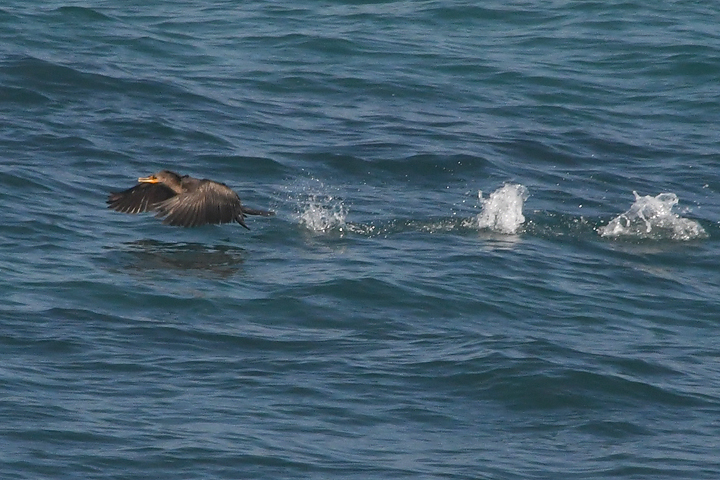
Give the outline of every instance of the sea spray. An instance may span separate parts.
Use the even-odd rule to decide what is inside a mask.
[[[316,232],[323,233],[335,230],[342,232],[344,231],[347,208],[340,200],[331,196],[326,196],[310,195],[302,206],[299,215],[300,223],[310,230]]]
[[[650,196],[640,196],[634,190],[635,202],[630,209],[612,220],[606,226],[598,228],[599,234],[604,237],[613,238],[664,239],[688,241],[693,239],[707,237],[707,233],[699,223],[693,220],[683,218],[671,211],[678,202],[678,197],[673,193],[662,193],[654,197]]]
[[[515,234],[524,222],[525,218],[522,213],[523,204],[528,197],[528,192],[527,188],[519,184],[505,184],[504,186],[491,193],[487,199],[483,199],[481,191],[477,194],[482,203],[482,212],[477,216],[478,223],[478,227],[482,229],[489,229],[496,232],[504,234]]]

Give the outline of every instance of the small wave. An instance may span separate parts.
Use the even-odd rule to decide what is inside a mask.
[[[299,215],[300,223],[310,230],[316,232],[324,233],[332,231],[344,232],[346,225],[347,208],[340,199],[330,196],[326,196],[310,195],[305,202]]]
[[[520,226],[524,223],[525,219],[522,213],[523,204],[528,197],[528,191],[525,186],[518,184],[505,184],[504,186],[491,193],[487,199],[483,199],[481,191],[477,194],[482,203],[482,211],[477,217],[477,227],[481,229],[489,229],[496,232],[509,235],[516,234]]]
[[[634,190],[635,202],[629,210],[610,221],[606,226],[598,228],[598,232],[602,237],[615,238],[623,237],[627,238],[650,239],[661,240],[665,239],[686,241],[694,239],[707,237],[707,233],[699,223],[693,220],[683,218],[671,211],[678,202],[678,197],[673,193],[662,193],[654,197],[650,196],[640,196]]]
[[[60,14],[80,20],[88,20],[92,21],[99,20],[112,20],[112,18],[93,8],[76,6],[62,6],[54,10]]]

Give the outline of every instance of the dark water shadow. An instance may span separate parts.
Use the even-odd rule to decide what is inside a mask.
[[[120,247],[111,247],[115,252],[108,258],[114,265],[113,269],[132,272],[143,272],[160,271],[171,272],[175,275],[201,276],[212,278],[228,278],[240,272],[246,257],[247,253],[244,249],[228,245],[216,245],[212,246],[198,243],[171,243],[154,240],[139,240],[125,243]]]

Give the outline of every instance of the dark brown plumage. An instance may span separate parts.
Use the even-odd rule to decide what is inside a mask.
[[[247,208],[241,205],[240,199],[236,193],[224,184],[206,179],[197,179],[187,175],[181,176],[169,170],[163,170],[153,175],[139,178],[138,185],[124,191],[110,194],[107,201],[108,207],[120,212],[133,214],[156,210],[156,216],[162,218],[164,224],[175,226],[192,227],[208,224],[230,223],[234,221],[249,229],[244,221],[245,215],[273,216],[274,212]]]

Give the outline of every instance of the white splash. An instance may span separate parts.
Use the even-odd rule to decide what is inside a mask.
[[[347,209],[341,201],[331,196],[319,197],[315,195],[311,195],[308,199],[299,215],[300,223],[310,230],[323,233],[334,230],[343,232],[346,225],[345,220],[347,213]]]
[[[629,210],[610,221],[606,226],[598,228],[599,234],[604,237],[627,237],[643,239],[662,239],[681,240],[685,241],[697,238],[706,237],[707,233],[699,223],[693,220],[683,218],[671,211],[678,202],[678,197],[673,193],[661,193],[655,197],[649,196],[639,196],[634,190],[635,202]]]
[[[489,229],[502,234],[515,234],[520,226],[525,220],[522,211],[524,202],[528,197],[528,192],[527,188],[519,184],[507,184],[492,193],[491,193],[487,199],[482,199],[482,191],[477,194],[482,203],[482,211],[478,216],[478,227],[482,229]]]

